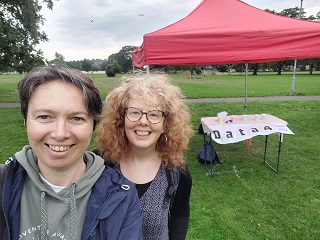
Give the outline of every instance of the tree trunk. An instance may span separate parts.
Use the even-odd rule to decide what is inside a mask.
[[[310,67],[309,72],[311,76],[313,73],[314,64],[312,64],[314,63],[310,64]]]
[[[278,63],[278,70],[277,75],[281,75],[281,73],[283,62],[281,61],[279,62]]]
[[[258,69],[258,65],[260,64],[257,63],[255,64],[254,65],[253,70],[254,70],[252,75],[257,75]]]

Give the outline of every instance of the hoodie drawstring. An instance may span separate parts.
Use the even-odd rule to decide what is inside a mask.
[[[70,225],[70,240],[74,240],[75,239],[77,223],[77,218],[76,203],[74,194],[76,185],[74,182],[71,187],[70,194],[70,201],[69,199],[70,207],[70,212],[71,216]]]
[[[47,239],[47,235],[48,219],[47,209],[45,196],[46,196],[45,192],[41,192],[41,240],[45,240]]]
[[[70,240],[75,240],[76,238],[77,217],[76,202],[74,194],[75,192],[76,185],[77,184],[73,183],[70,190],[69,206],[70,208]],[[46,196],[45,192],[41,192],[41,240],[47,240],[48,220],[47,205],[46,200]]]

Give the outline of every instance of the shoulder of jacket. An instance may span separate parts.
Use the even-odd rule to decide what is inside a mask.
[[[115,185],[120,186],[120,188],[126,191],[133,189],[135,190],[135,184],[126,179],[126,178],[112,168],[112,167],[105,165],[105,168],[100,178],[103,178],[104,180],[101,179],[102,184],[106,186]]]
[[[14,156],[9,158],[5,161],[4,165],[8,165],[12,162],[16,161],[16,159]]]

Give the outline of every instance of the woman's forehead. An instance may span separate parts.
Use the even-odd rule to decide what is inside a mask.
[[[150,106],[157,107],[157,108],[161,106],[160,101],[160,100],[159,96],[155,95],[147,94],[149,95],[141,96],[137,96],[131,97],[128,104],[131,105],[146,105]]]

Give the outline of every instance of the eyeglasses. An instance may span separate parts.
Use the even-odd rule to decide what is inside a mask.
[[[132,107],[128,107],[130,108],[126,108],[126,115],[127,119],[133,122],[135,122],[141,119],[143,115],[144,114],[145,114],[148,121],[153,124],[155,124],[160,123],[164,116],[164,112],[163,112],[159,110],[153,110],[146,112],[144,112],[139,109]]]

